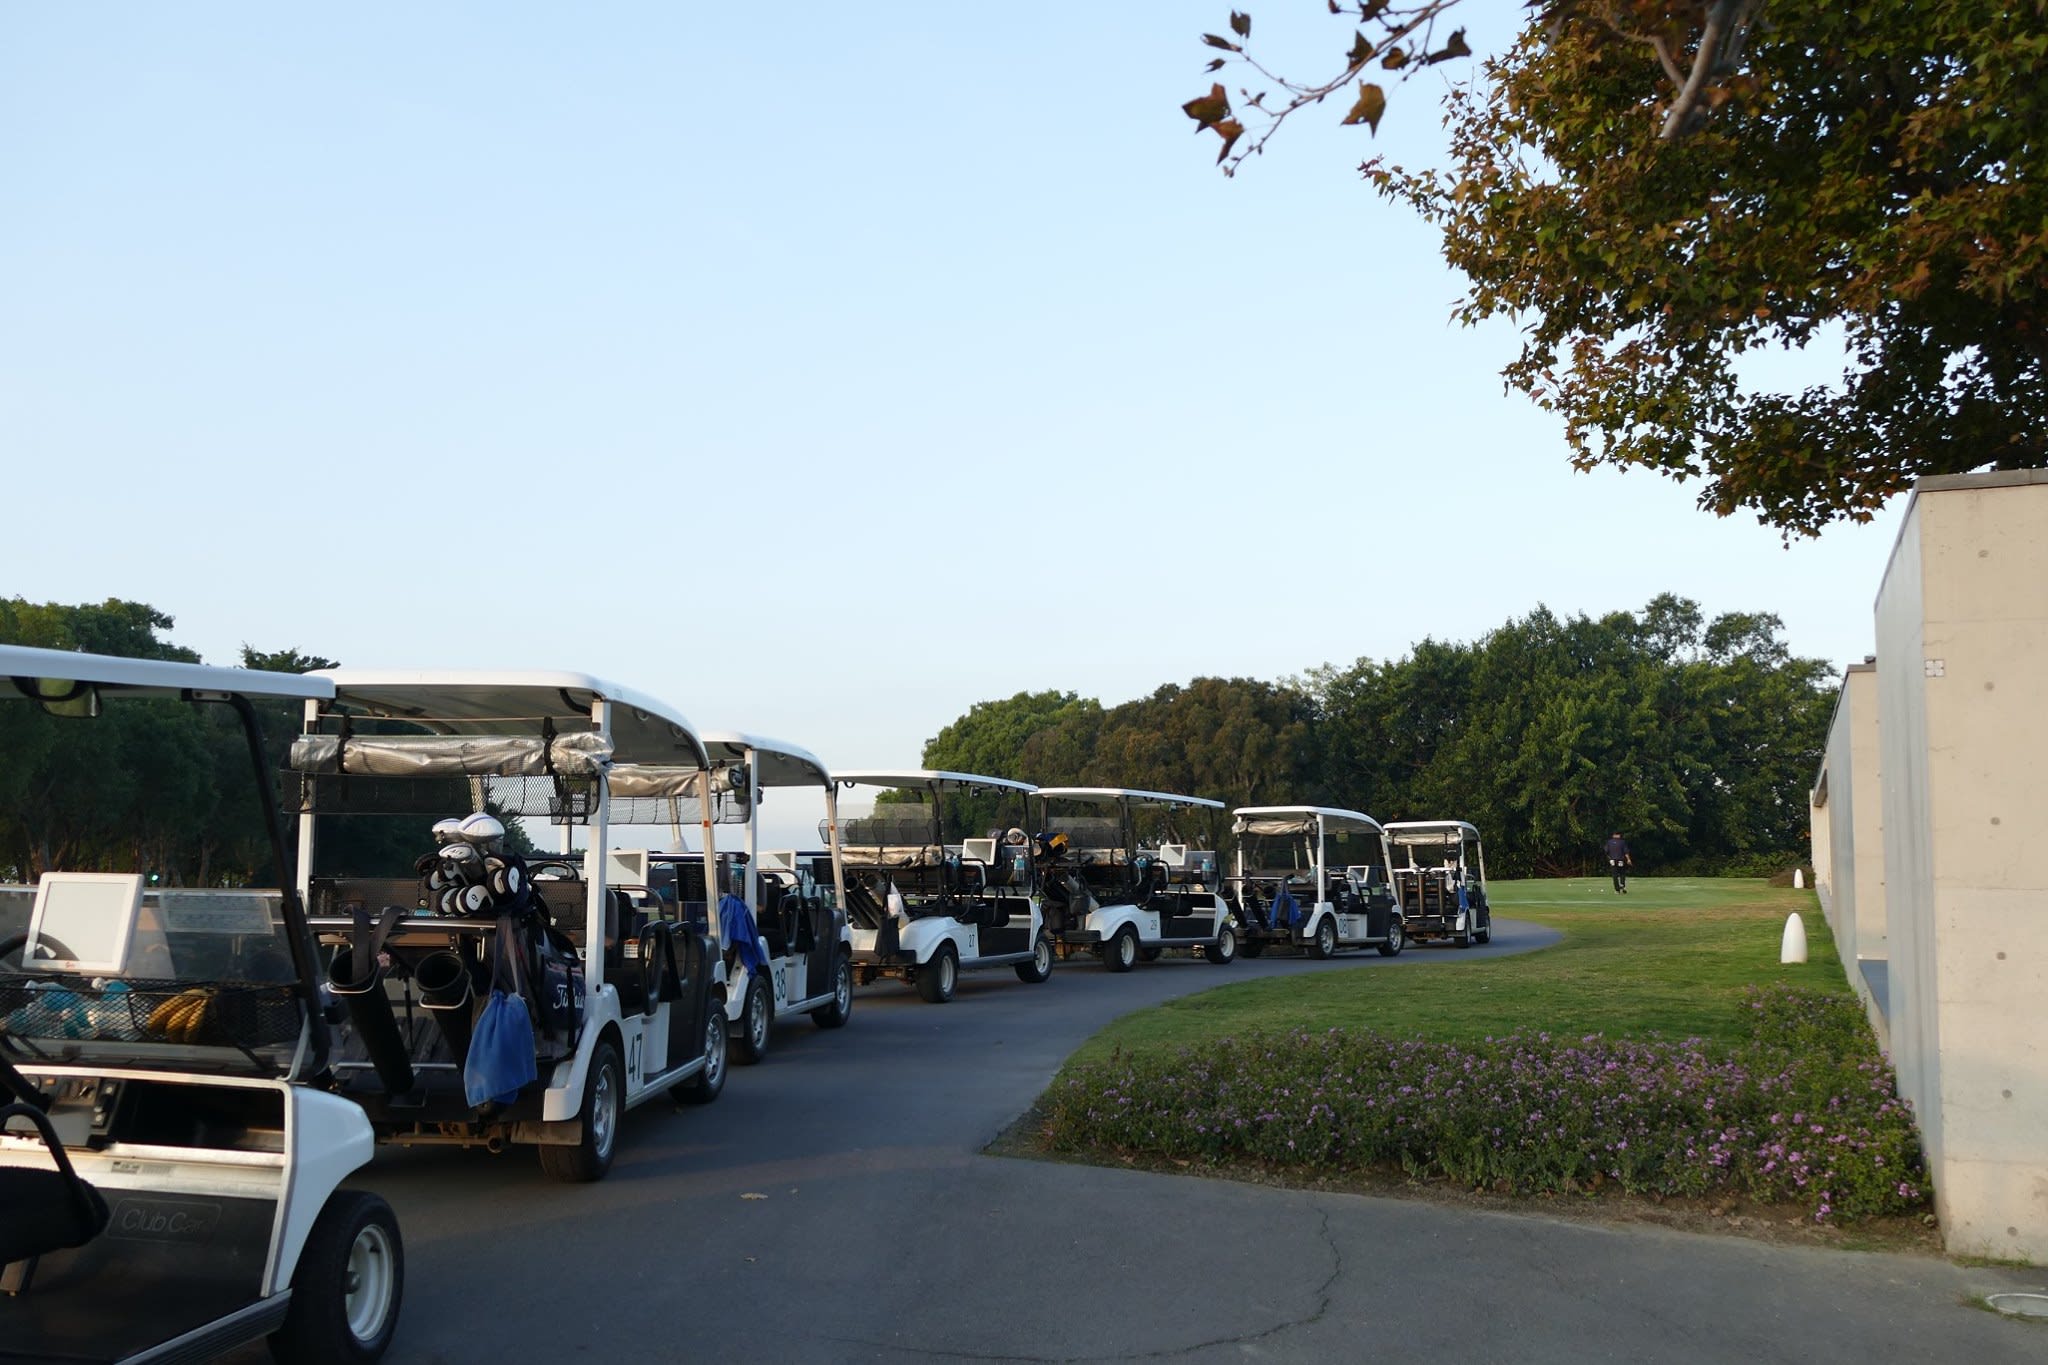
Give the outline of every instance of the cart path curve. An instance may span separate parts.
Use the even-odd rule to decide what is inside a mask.
[[[982,1156],[981,1149],[1030,1105],[1078,1044],[1124,1012],[1234,981],[1312,971],[1418,970],[1549,946],[1556,932],[1502,918],[1493,944],[1466,951],[1346,954],[1327,964],[1274,955],[1221,968],[1172,958],[1115,977],[1090,962],[1061,963],[1045,986],[1020,984],[1009,970],[963,975],[955,1003],[932,1007],[893,983],[861,989],[846,1030],[783,1022],[762,1065],[735,1068],[718,1103],[679,1112],[661,1099],[628,1114],[612,1175],[593,1187],[547,1183],[531,1152],[385,1149],[357,1182],[384,1192],[399,1212],[409,1271],[393,1365],[508,1360],[984,1361],[1473,1359],[1710,1361],[1973,1357],[1973,1365],[2039,1358],[2040,1332],[1958,1304],[1961,1294],[2020,1283],[2026,1272],[1965,1270],[1933,1259],[1810,1251],[1635,1227],[1623,1228],[1133,1171]]]

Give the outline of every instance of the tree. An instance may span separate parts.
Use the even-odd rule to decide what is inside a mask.
[[[1216,131],[1222,143],[1217,160],[1228,176],[1257,154],[1290,116],[1358,86],[1343,123],[1377,128],[1388,104],[1385,89],[1362,75],[1374,67],[1404,79],[1415,71],[1473,55],[1462,27],[1451,32],[1441,47],[1434,41],[1438,26],[1461,0],[1422,0],[1398,7],[1389,0],[1326,0],[1330,15],[1356,21],[1339,72],[1320,80],[1300,80],[1272,71],[1251,49],[1252,16],[1232,9],[1228,24],[1232,38],[1209,32],[1200,39],[1206,48],[1226,55],[1212,57],[1205,70],[1212,74],[1234,64],[1264,85],[1256,92],[1241,87],[1242,110],[1234,110],[1222,83],[1182,107],[1200,131]],[[1527,0],[1540,32],[1551,39],[1569,28],[1590,29],[1599,37],[1637,45],[1655,57],[1667,82],[1655,88],[1659,138],[1674,139],[1696,130],[1727,97],[1763,0],[1638,0],[1588,5],[1579,0]],[[1241,151],[1236,145],[1246,132],[1240,114],[1262,124]]]
[[[1743,508],[1788,534],[1813,534],[1834,519],[1866,520],[1891,496],[1924,475],[2040,465],[2048,456],[2048,142],[2048,86],[2035,74],[2048,53],[2048,0],[1834,3],[1774,0],[1765,23],[1745,26],[1740,72],[1669,61],[1648,35],[1696,52],[1721,5],[1672,6],[1668,26],[1650,24],[1661,6],[1628,4],[1623,23],[1534,20],[1512,47],[1449,97],[1450,165],[1418,173],[1371,160],[1361,169],[1379,193],[1413,208],[1443,232],[1445,257],[1471,281],[1459,319],[1516,318],[1527,330],[1506,383],[1563,416],[1575,466],[1638,466],[1702,484],[1700,506],[1724,516]],[[1839,382],[1783,392],[1756,382],[1741,358],[1759,347],[1837,346],[1845,350]],[[1663,135],[1686,87],[1696,97],[1681,139]]]

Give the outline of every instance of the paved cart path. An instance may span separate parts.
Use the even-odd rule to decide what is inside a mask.
[[[1965,1270],[1933,1259],[1793,1250],[1737,1240],[1449,1209],[1429,1204],[981,1156],[981,1148],[1029,1105],[1074,1047],[1115,1016],[1164,999],[1255,976],[1338,970],[1412,971],[1547,945],[1554,932],[1504,919],[1488,948],[1346,955],[1327,965],[1274,956],[1225,968],[1171,959],[1114,978],[1092,963],[1062,963],[1047,986],[1022,986],[1008,970],[964,976],[954,1004],[930,1007],[893,984],[861,990],[850,1026],[836,1034],[785,1023],[761,1067],[736,1068],[716,1105],[678,1112],[661,1100],[628,1115],[619,1161],[605,1183],[578,1188],[547,1184],[530,1153],[385,1150],[364,1178],[398,1208],[410,1266],[395,1363],[590,1359],[769,1361],[1399,1359],[1637,1361],[1972,1359],[1972,1365],[2045,1358],[2048,1332],[1959,1305],[1963,1293],[2027,1283],[2025,1273]]]

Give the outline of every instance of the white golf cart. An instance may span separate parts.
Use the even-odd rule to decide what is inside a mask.
[[[1345,948],[1375,947],[1382,956],[1398,956],[1406,941],[1405,922],[1388,885],[1391,854],[1382,826],[1369,815],[1349,810],[1310,806],[1272,806],[1235,809],[1233,831],[1238,840],[1236,868],[1227,890],[1245,927],[1244,954],[1254,958],[1269,945],[1297,947],[1322,960]]]
[[[1484,856],[1479,830],[1466,821],[1391,822],[1384,827],[1393,851],[1392,878],[1396,897],[1410,940],[1446,939],[1462,949],[1491,941],[1491,916],[1487,898]]]
[[[395,1331],[403,1290],[403,1251],[396,1220],[381,1197],[339,1185],[373,1156],[372,1127],[359,1107],[324,1090],[330,1043],[312,940],[297,896],[289,890],[146,889],[143,873],[46,871],[37,885],[0,887],[0,1251],[0,1362],[202,1361],[263,1337],[286,1365],[356,1365],[381,1359]],[[325,679],[0,646],[0,699],[26,699],[57,715],[88,718],[128,697],[222,704],[236,712],[251,755],[250,802],[260,802],[274,866],[290,867],[254,701],[319,702],[333,693]]]
[[[1041,897],[1047,924],[1064,953],[1094,951],[1113,973],[1129,971],[1139,960],[1152,961],[1168,948],[1193,948],[1212,963],[1224,966],[1236,958],[1241,934],[1229,904],[1219,893],[1221,882],[1215,851],[1193,848],[1182,835],[1193,832],[1173,828],[1173,817],[1227,809],[1221,801],[1132,789],[1067,787],[1039,789]]]
[[[334,1066],[338,1088],[363,1106],[381,1139],[410,1144],[535,1145],[547,1174],[569,1182],[601,1179],[614,1161],[623,1112],[667,1092],[682,1103],[714,1100],[726,1077],[725,981],[714,916],[647,912],[613,881],[610,827],[693,820],[708,848],[735,774],[715,767],[687,721],[657,701],[585,674],[541,672],[331,672],[334,700],[311,700],[290,760],[299,780],[289,798],[300,815],[299,878],[313,927],[328,950],[328,981],[349,1016]],[[479,1093],[478,1073],[500,1056],[471,1049],[495,985],[530,1005],[535,1059],[524,1080],[498,1093]],[[545,820],[560,831],[560,854],[519,854],[499,818]],[[575,829],[586,831],[586,848],[573,852]]]
[[[829,883],[820,883],[811,866],[788,852],[762,853],[758,846],[759,807],[770,788],[814,787],[824,791],[828,823],[836,823],[836,789],[822,763],[804,750],[782,742],[730,732],[714,732],[701,737],[715,764],[745,775],[727,809],[745,822],[744,852],[712,861],[721,888],[737,888],[738,894],[708,895],[702,853],[648,853],[644,883],[658,876],[673,898],[687,903],[708,902],[718,905],[727,979],[726,1007],[737,1061],[756,1064],[767,1054],[776,1017],[808,1014],[821,1028],[841,1028],[850,1018],[853,995],[852,943],[840,895],[842,880],[835,860],[829,859]]]
[[[1055,958],[1052,936],[1045,930],[1036,884],[1033,850],[1021,826],[1031,785],[1005,779],[952,772],[913,770],[835,773],[840,787],[864,786],[918,795],[915,802],[878,802],[874,815],[820,826],[828,846],[839,851],[844,872],[844,903],[851,925],[855,971],[863,985],[883,976],[905,980],[929,1003],[951,1001],[960,971],[1010,965],[1027,984],[1049,979]],[[1014,818],[985,837],[945,843],[945,800],[949,797],[999,797],[999,811]],[[1015,811],[1001,809],[1002,801],[1014,802]]]

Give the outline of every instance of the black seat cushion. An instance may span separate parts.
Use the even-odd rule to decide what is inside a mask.
[[[19,1117],[33,1122],[58,1167],[52,1170],[0,1166],[0,1265],[87,1244],[107,1226],[110,1212],[102,1196],[92,1185],[77,1176],[41,1109],[22,1102],[0,1107],[0,1127]]]

